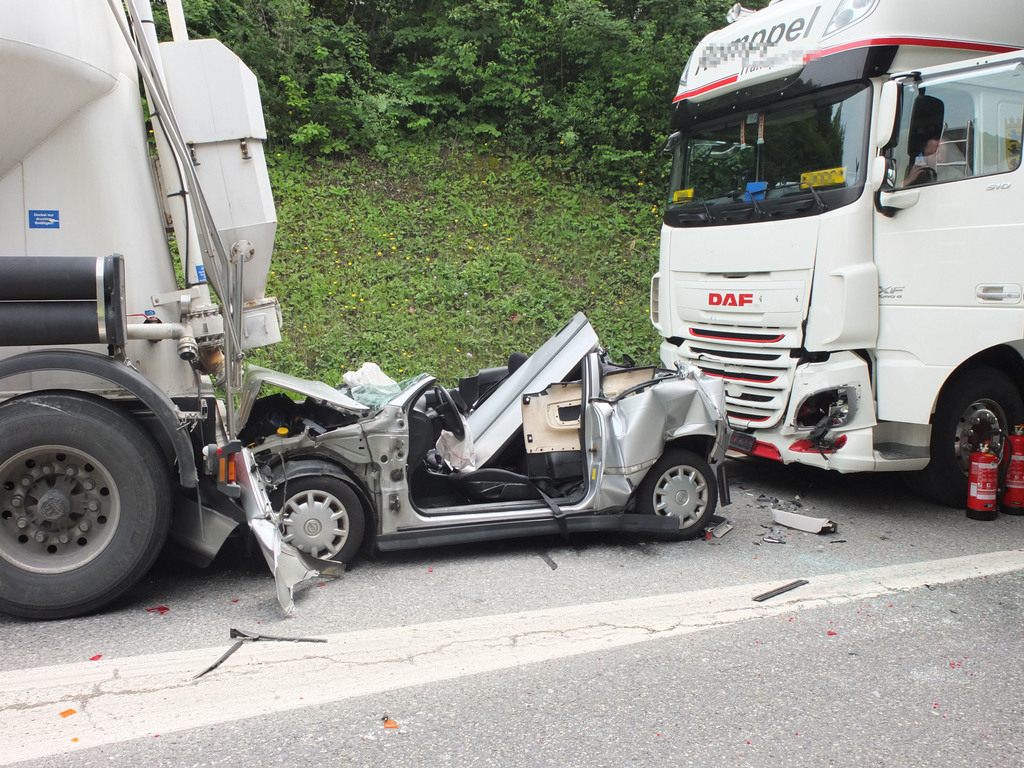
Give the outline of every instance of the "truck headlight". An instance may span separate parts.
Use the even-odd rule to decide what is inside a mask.
[[[802,401],[796,411],[795,428],[812,430],[817,427],[826,426],[830,429],[840,427],[849,423],[856,414],[857,398],[854,386],[845,386],[821,391],[808,396]]]

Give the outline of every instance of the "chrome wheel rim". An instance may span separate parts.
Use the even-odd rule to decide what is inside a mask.
[[[1005,434],[1006,416],[999,404],[991,399],[979,399],[965,409],[957,425],[954,436],[954,449],[959,467],[965,475],[969,472],[971,454],[979,449],[982,443],[991,442],[996,435]],[[992,445],[993,451],[999,447]]]

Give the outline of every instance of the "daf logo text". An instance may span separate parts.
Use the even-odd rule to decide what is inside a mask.
[[[728,306],[739,307],[752,305],[754,301],[753,293],[720,293],[710,292],[708,295],[708,306]]]

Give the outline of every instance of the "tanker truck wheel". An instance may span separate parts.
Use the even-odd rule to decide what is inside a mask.
[[[964,507],[967,499],[967,479],[971,453],[996,434],[1009,435],[1014,425],[1024,422],[1024,403],[1018,390],[1007,376],[994,368],[982,367],[965,372],[950,380],[940,397],[933,417],[929,464],[925,469],[908,475],[908,483],[913,491],[926,498],[949,507]]]
[[[154,441],[132,418],[100,398],[79,393],[47,392],[14,399],[0,405],[0,611],[25,618],[50,619],[70,617],[97,609],[125,593],[149,570],[166,540],[171,513],[171,493],[168,463]]]

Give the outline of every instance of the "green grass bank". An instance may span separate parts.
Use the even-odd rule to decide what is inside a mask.
[[[657,266],[662,183],[638,178],[619,190],[587,191],[567,179],[556,158],[531,158],[501,154],[489,144],[475,147],[405,145],[384,161],[359,157],[320,162],[288,151],[269,158],[279,221],[277,247],[267,292],[280,298],[284,314],[284,341],[249,355],[250,362],[337,385],[344,373],[372,360],[395,380],[429,371],[447,385],[480,368],[504,364],[512,350],[530,351],[579,311],[585,312],[614,358],[630,355],[639,362],[656,363],[658,338],[649,321],[649,281]]]

